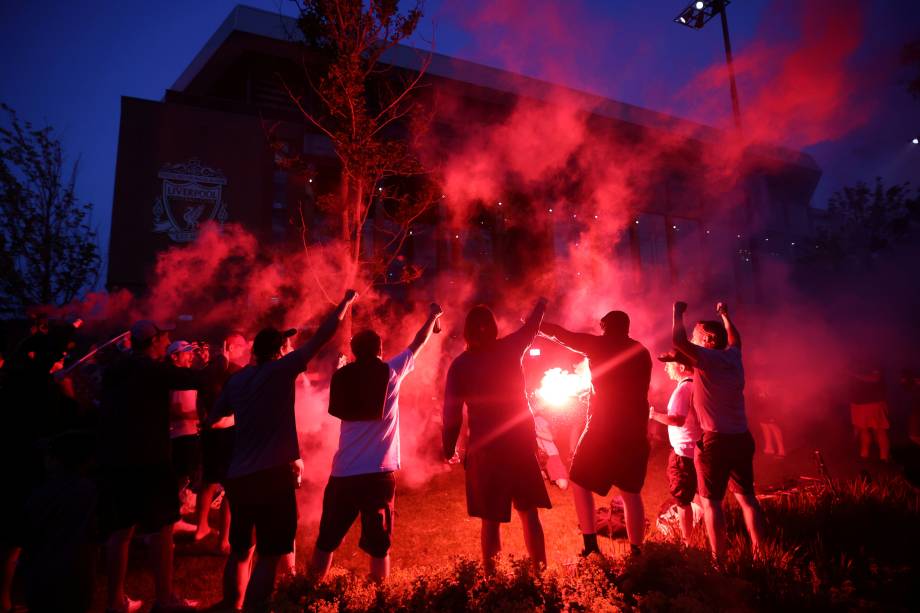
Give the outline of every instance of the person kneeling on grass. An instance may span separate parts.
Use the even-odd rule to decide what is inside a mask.
[[[699,321],[694,328],[692,339],[688,339],[683,320],[687,305],[683,302],[675,302],[673,313],[672,341],[679,358],[694,366],[693,401],[703,433],[694,459],[699,483],[699,492],[703,502],[704,520],[713,556],[718,563],[723,562],[727,547],[726,527],[722,501],[729,483],[742,512],[755,556],[759,554],[765,534],[763,514],[754,492],[753,458],[755,447],[753,438],[748,429],[743,392],[745,381],[742,359],[740,334],[731,321],[726,306],[721,302],[716,307],[722,321]]]
[[[691,504],[697,492],[697,478],[694,463],[694,453],[696,445],[703,434],[692,405],[693,368],[673,360],[674,356],[666,355],[659,358],[665,362],[665,370],[670,379],[678,382],[669,400],[666,413],[656,412],[654,408],[650,408],[650,418],[668,426],[669,441],[672,447],[667,466],[667,475],[670,493],[676,502],[679,510],[679,521],[682,540],[686,546],[690,546],[690,538],[693,526],[693,512]]]
[[[318,580],[323,579],[330,569],[334,553],[359,514],[361,518],[361,537],[358,546],[370,555],[370,576],[375,581],[382,581],[389,575],[396,478],[395,473],[400,467],[399,394],[402,381],[414,369],[415,357],[429,339],[442,312],[438,304],[432,304],[427,318],[409,346],[403,351],[385,362],[381,360],[382,344],[380,336],[370,328],[355,334],[350,343],[355,360],[333,373],[330,389],[329,413],[341,420],[339,444],[333,460],[331,475],[325,490],[318,536],[311,563],[311,574]]]
[[[537,508],[551,508],[538,460],[534,419],[526,397],[522,358],[536,336],[546,308],[546,300],[541,298],[524,324],[518,331],[499,339],[497,325],[491,311],[485,306],[475,306],[466,317],[464,333],[468,349],[454,360],[448,370],[443,415],[443,451],[445,460],[453,457],[463,418],[462,405],[466,404],[469,423],[469,439],[465,458],[467,507],[469,515],[482,519],[481,543],[484,569],[489,573],[494,572],[496,559],[501,549],[500,524],[509,522],[512,503],[517,510],[522,522],[527,549],[537,573],[546,566],[544,535]]]

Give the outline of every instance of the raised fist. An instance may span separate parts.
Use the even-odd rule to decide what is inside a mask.
[[[348,289],[345,293],[343,301],[350,303],[357,299],[358,295],[357,291],[353,289]]]
[[[718,302],[716,306],[716,310],[719,315],[722,316],[727,316],[728,314],[728,309],[726,304],[722,302]]]
[[[674,303],[673,309],[675,314],[680,315],[686,312],[688,306],[686,302],[678,301]]]
[[[431,303],[429,307],[429,314],[432,316],[442,316],[443,312],[442,308],[436,303]]]

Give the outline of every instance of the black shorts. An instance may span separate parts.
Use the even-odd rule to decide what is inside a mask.
[[[698,478],[700,495],[711,500],[722,500],[730,483],[731,492],[754,496],[753,458],[755,446],[753,436],[748,432],[737,434],[726,434],[714,432],[704,432],[703,436],[697,444],[698,449],[695,455],[695,465]]]
[[[646,475],[650,448],[648,440],[645,435],[628,438],[611,433],[607,429],[587,427],[582,434],[575,451],[570,473],[571,479],[574,483],[599,495],[606,496],[613,485],[627,493],[639,493],[643,487]]]
[[[373,557],[381,558],[386,556],[391,547],[396,479],[393,471],[342,477],[331,476],[324,491],[322,514],[316,546],[320,551],[331,552],[336,550],[359,514],[361,518],[361,535],[358,546]]]
[[[181,436],[171,439],[171,456],[175,477],[180,486],[187,481],[195,483],[200,475],[201,457],[201,451],[199,435],[193,435]]]
[[[535,451],[515,453],[472,450],[467,453],[464,463],[466,474],[466,490],[468,515],[487,520],[501,522],[509,522],[511,518],[511,506],[520,511],[528,511],[538,508],[552,508],[538,460]]]
[[[256,550],[260,555],[275,556],[285,555],[293,551],[298,519],[294,477],[290,466],[284,465],[228,480],[225,485],[230,507],[231,520],[229,534],[229,542],[235,554],[244,555],[251,549],[255,533]]]
[[[143,534],[153,533],[168,525],[178,522],[180,515],[180,503],[172,466],[168,464],[161,464],[150,466],[106,466],[100,472],[99,495],[99,517],[103,535],[107,535],[117,530],[137,526],[138,531]]]
[[[224,483],[232,457],[235,435],[235,427],[212,429],[203,430],[201,434],[202,468],[202,479],[205,484]]]
[[[681,506],[686,506],[691,503],[697,491],[697,480],[694,459],[676,454],[672,449],[668,460],[667,473],[670,494]]]

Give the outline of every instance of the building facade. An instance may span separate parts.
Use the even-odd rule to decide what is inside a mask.
[[[143,292],[159,251],[193,241],[202,222],[240,223],[267,245],[300,239],[291,219],[305,213],[315,234],[323,232],[322,215],[315,206],[317,196],[336,188],[338,164],[329,141],[308,128],[278,81],[279,72],[297,79],[299,46],[290,40],[294,21],[269,12],[238,5],[160,101],[122,98],[107,286]],[[630,205],[629,227],[610,243],[609,257],[634,277],[634,291],[642,292],[657,284],[698,283],[683,254],[708,252],[733,259],[732,278],[719,280],[721,287],[731,286],[740,300],[757,300],[758,264],[764,258],[787,258],[798,237],[808,231],[808,205],[821,172],[808,155],[777,148],[763,148],[745,153],[745,173],[733,189],[715,196],[697,170],[709,151],[724,141],[717,130],[634,106],[578,92],[575,98],[583,105],[590,131],[640,143],[664,135],[681,139],[680,153],[661,160],[646,199]],[[423,269],[430,275],[475,264],[486,285],[496,277],[511,282],[533,269],[552,269],[591,220],[574,205],[565,213],[534,224],[506,224],[496,211],[485,211],[461,231],[447,230],[443,211],[434,211],[419,222],[406,246],[402,263]],[[442,147],[450,147],[469,126],[470,117],[481,118],[483,125],[502,121],[522,98],[551,107],[564,87],[434,53],[426,67],[426,99],[448,100],[465,110],[462,122],[440,114],[430,130]],[[301,154],[313,168],[310,180],[280,168],[266,132],[271,131],[274,143]],[[397,46],[384,57],[388,64],[408,73],[419,70],[426,60],[412,49]],[[532,207],[527,194],[520,191],[505,196],[504,207]]]

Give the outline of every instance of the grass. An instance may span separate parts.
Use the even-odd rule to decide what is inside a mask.
[[[764,504],[772,538],[761,561],[751,560],[737,506],[729,504],[729,530],[734,536],[726,573],[712,571],[701,528],[694,535],[695,547],[688,550],[650,530],[650,540],[639,559],[626,560],[624,542],[600,539],[605,558],[579,562],[576,556],[582,545],[570,492],[549,486],[554,509],[542,512],[550,568],[541,578],[531,576],[517,517],[502,529],[504,563],[496,575],[486,578],[479,567],[479,522],[466,516],[462,469],[455,467],[416,489],[400,486],[397,494],[392,577],[382,588],[366,584],[367,556],[357,548],[359,526],[355,525],[337,552],[330,580],[316,586],[300,575],[278,589],[278,611],[485,610],[717,610],[832,609],[920,610],[913,559],[920,537],[920,500],[916,490],[897,478],[868,483],[854,480],[771,499]],[[223,558],[193,554],[180,544],[176,580],[179,592],[208,604],[218,601]],[[651,458],[644,496],[650,521],[668,496],[664,476],[666,450],[658,450]],[[756,470],[760,483],[777,484],[810,468],[806,451],[801,458],[779,463],[759,458]],[[128,586],[132,597],[152,598],[152,579],[141,570],[142,556],[134,555]],[[311,552],[317,526],[304,524],[298,532],[298,566],[301,571]],[[97,605],[102,603],[102,580]]]

